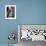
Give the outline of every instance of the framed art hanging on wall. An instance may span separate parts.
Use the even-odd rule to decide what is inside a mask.
[[[16,19],[16,5],[5,5],[5,19]]]

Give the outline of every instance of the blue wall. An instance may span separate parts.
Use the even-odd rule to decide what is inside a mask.
[[[17,28],[17,24],[46,24],[46,0],[0,0],[0,45],[2,43],[6,43],[7,44],[8,43],[8,39],[7,39],[9,32],[16,32],[16,35],[18,31]],[[15,3],[16,7],[16,18],[17,16],[16,20],[5,20],[5,5],[7,5],[10,4],[14,5]],[[16,38],[16,42],[17,44],[17,40]]]

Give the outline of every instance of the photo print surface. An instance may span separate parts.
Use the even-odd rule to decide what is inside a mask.
[[[5,5],[5,19],[16,19],[16,5]]]
[[[46,41],[46,25],[28,25],[30,24],[26,25],[28,24],[22,24],[24,25],[19,25],[18,29],[19,28],[21,29],[19,30],[20,32],[20,40],[25,40],[38,41]],[[18,32],[18,33],[19,33],[19,32]]]

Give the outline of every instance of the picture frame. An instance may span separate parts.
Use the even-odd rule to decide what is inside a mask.
[[[18,24],[18,42],[20,42],[21,40],[31,40],[31,41],[46,41],[46,24]],[[26,39],[25,36],[29,36]],[[24,34],[24,31],[27,31],[25,32],[26,34]],[[27,30],[28,30],[28,33]],[[23,32],[23,33],[22,32]],[[27,32],[27,33],[26,32]],[[24,35],[23,34],[24,34]],[[28,34],[28,35],[27,34]]]
[[[5,19],[16,19],[16,5],[5,5]]]

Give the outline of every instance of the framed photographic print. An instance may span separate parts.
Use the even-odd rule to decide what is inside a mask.
[[[16,19],[16,5],[5,5],[5,19]]]
[[[28,41],[26,40],[37,41],[46,41],[46,25],[44,24],[19,24],[18,27],[18,42],[20,42],[24,40],[25,40]]]

